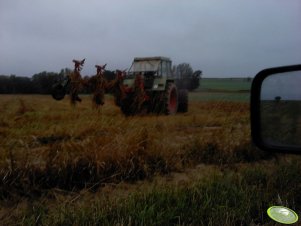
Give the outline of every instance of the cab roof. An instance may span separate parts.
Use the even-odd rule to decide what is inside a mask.
[[[156,60],[165,61],[169,61],[171,62],[170,58],[166,57],[158,56],[154,56],[156,57],[136,57],[135,56],[134,61],[147,61]]]

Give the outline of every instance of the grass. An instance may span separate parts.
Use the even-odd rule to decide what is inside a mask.
[[[189,93],[189,97],[191,101],[211,101],[226,102],[224,101],[231,102],[237,102],[248,103],[250,100],[250,93],[248,92],[227,92],[223,91],[215,92],[206,91],[203,91],[199,92],[193,92]]]
[[[248,81],[247,78],[203,78],[200,85],[199,89],[194,92],[191,92],[189,95],[190,100],[195,101],[216,101],[223,102],[227,101],[234,102],[243,102],[248,103],[250,100],[250,95],[251,81]]]
[[[301,182],[299,178],[295,178],[299,173],[301,169],[296,160],[291,162],[282,162],[279,166],[269,169],[258,165],[240,170],[239,175],[228,170],[220,174],[212,174],[208,179],[196,181],[186,186],[178,187],[158,187],[147,191],[131,193],[128,197],[111,199],[104,195],[98,195],[92,200],[82,200],[62,202],[57,200],[47,205],[37,202],[19,209],[20,213],[15,219],[23,225],[31,225],[35,224],[48,225],[264,225],[274,225],[265,213],[268,207],[272,205],[285,205],[293,209],[298,212],[301,208],[300,201],[301,197],[299,191]],[[290,188],[288,193],[287,185]],[[281,180],[284,184],[279,183]]]
[[[255,148],[250,140],[249,104],[243,102],[217,101],[202,101],[192,100],[189,105],[189,112],[172,116],[156,115],[124,117],[108,96],[104,107],[98,110],[92,108],[90,96],[83,96],[83,102],[74,108],[70,106],[68,98],[58,102],[53,100],[48,96],[19,96],[1,95],[0,100],[0,220],[8,225],[16,224],[23,225],[155,225],[221,225],[221,218],[224,225],[235,225],[264,224],[269,221],[264,213],[266,206],[276,202],[279,196],[293,208],[300,210],[301,199],[298,193],[300,186],[300,161],[297,157],[295,162],[286,159],[275,162],[274,157]],[[188,169],[197,167],[204,163],[205,169],[197,174],[204,174],[204,178],[175,186],[168,183],[163,186],[157,186],[152,180],[158,176],[164,178],[175,172],[182,173]],[[133,189],[123,189],[113,192],[123,184],[134,185]],[[141,191],[137,191],[137,186],[141,181],[143,185]],[[105,192],[108,185],[114,187]],[[212,171],[212,165],[218,168]]]

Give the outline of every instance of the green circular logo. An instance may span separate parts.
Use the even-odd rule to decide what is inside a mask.
[[[280,206],[271,206],[267,211],[268,216],[275,221],[284,224],[292,224],[297,222],[298,220],[298,215],[292,210],[286,207]]]

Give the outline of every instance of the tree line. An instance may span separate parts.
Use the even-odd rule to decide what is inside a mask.
[[[48,72],[44,71],[33,75],[32,77],[25,77],[13,75],[0,75],[0,94],[50,94],[51,92],[52,86],[55,82],[60,80],[67,74],[71,72],[71,69],[65,68],[66,69],[62,69],[59,73],[53,72]]]
[[[0,75],[0,94],[50,94],[51,92],[52,86],[56,81],[60,81],[67,75],[73,71],[68,68],[63,68],[59,73],[53,72],[49,72],[45,71],[35,74],[31,77],[25,77],[13,75]],[[173,67],[173,76],[179,88],[186,88],[190,90],[196,89],[199,85],[202,73],[201,71],[193,71],[190,65],[185,63],[183,63]],[[106,71],[105,76],[109,81],[115,78],[114,72],[110,71]],[[83,90],[83,93],[87,93],[87,90]]]
[[[31,77],[25,77],[13,75],[0,75],[0,94],[51,94],[52,87],[57,81],[62,81],[64,77],[74,71],[68,68],[64,68],[59,73],[53,72],[49,72],[45,71],[35,74]],[[107,70],[104,74],[108,80],[113,80],[115,77],[115,72]],[[81,93],[87,93],[90,91],[84,87]],[[85,78],[89,76],[85,76]]]

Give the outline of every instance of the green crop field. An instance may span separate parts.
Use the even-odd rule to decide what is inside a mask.
[[[190,93],[189,97],[191,101],[218,101],[225,102],[223,101],[238,102],[243,102],[248,103],[250,100],[250,96],[251,82],[246,78],[203,78],[200,83],[200,87],[196,90]]]
[[[216,92],[200,91],[190,92],[189,95],[190,101],[212,101],[223,102],[227,101],[232,102],[243,102],[248,103],[250,100],[250,93],[248,92]]]
[[[214,91],[223,91],[227,92],[236,91],[249,91],[251,87],[251,80],[249,80],[246,78],[202,78],[200,88],[198,89],[205,91],[211,90]]]
[[[0,219],[2,225],[274,225],[265,213],[269,206],[283,204],[300,212],[301,206],[300,185],[301,159],[297,157],[272,155],[256,148],[251,142],[249,116],[249,105],[248,101],[210,100],[210,93],[192,92],[188,113],[169,116],[161,115],[151,115],[124,117],[108,95],[105,104],[100,110],[92,108],[91,96],[86,95],[82,96],[83,101],[75,107],[70,106],[68,97],[61,101],[54,101],[49,95],[0,95]]]

